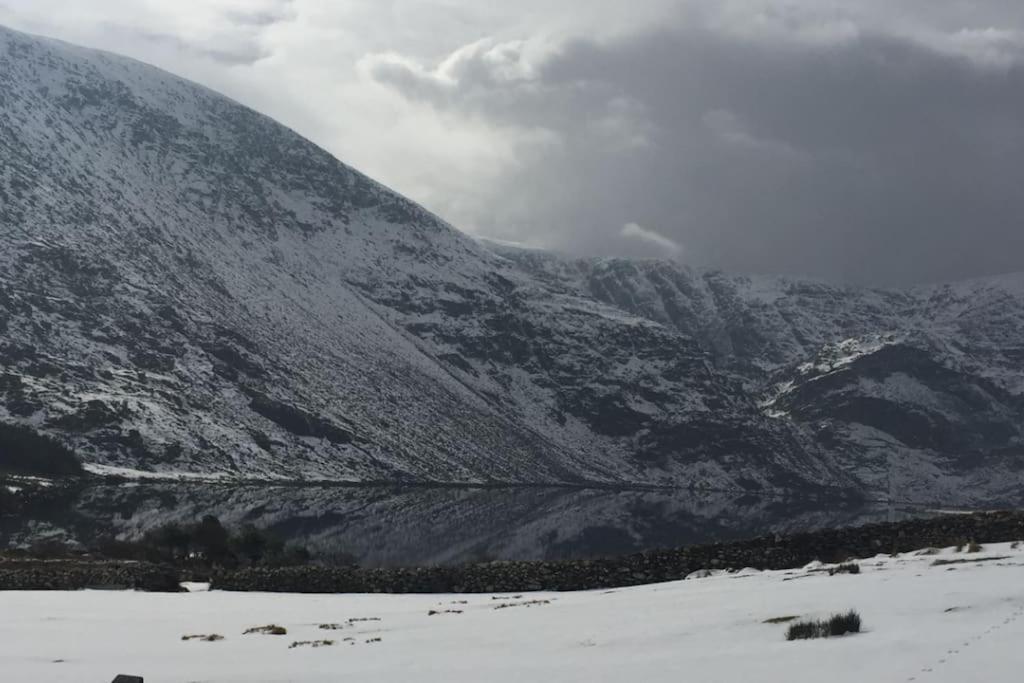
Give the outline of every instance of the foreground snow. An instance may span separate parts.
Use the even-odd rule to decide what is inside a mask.
[[[1018,681],[1024,677],[1024,583],[1024,550],[1003,544],[986,546],[981,553],[912,554],[861,561],[862,574],[829,576],[817,566],[786,572],[744,572],[645,587],[571,594],[433,596],[230,594],[204,591],[178,595],[104,592],[50,593],[28,592],[0,593],[0,663],[5,681],[109,681],[117,673],[136,673],[154,681],[638,681],[763,682],[822,681]],[[864,618],[864,633],[829,640],[785,642],[785,625],[763,623],[768,619],[793,615],[818,617],[855,607]],[[246,628],[270,624],[286,626],[286,636],[241,635]],[[182,641],[183,634],[223,634],[219,642]],[[294,641],[335,640],[334,646],[289,648]],[[934,566],[936,559],[969,561]],[[338,624],[338,630],[320,630],[319,624]]]

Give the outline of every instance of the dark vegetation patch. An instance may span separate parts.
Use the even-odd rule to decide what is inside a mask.
[[[860,574],[860,565],[856,563],[850,563],[845,563],[829,568],[828,572],[831,577],[837,574]]]
[[[4,423],[0,423],[0,473],[47,477],[77,476],[83,473],[82,465],[73,452],[57,440],[37,432],[29,426]]]
[[[46,480],[32,476],[9,475],[0,471],[0,520],[7,517],[44,521],[52,519],[71,506],[76,499],[84,484],[84,478],[77,477],[66,479]],[[0,554],[8,555],[12,550],[4,550],[0,542]],[[43,540],[34,540],[33,545],[43,543]],[[0,531],[0,540],[4,532]]]
[[[108,559],[143,561],[171,565],[180,569],[192,579],[205,580],[215,571],[238,569],[246,567],[281,567],[305,565],[311,561],[311,554],[304,548],[287,544],[272,532],[247,525],[236,531],[227,530],[215,516],[206,516],[199,523],[188,525],[170,524],[154,529],[137,541],[124,541],[111,538],[101,539],[92,550],[95,554]]]
[[[300,647],[311,647],[315,648],[335,645],[335,641],[328,639],[295,641],[290,644],[289,649],[292,649]]]
[[[813,620],[799,621],[790,624],[786,634],[786,640],[798,640],[824,638],[841,636],[851,633],[859,633],[861,629],[861,618],[856,611],[852,610],[845,613],[832,615],[828,620]]]
[[[205,642],[215,642],[224,640],[224,636],[217,634],[193,634],[191,635],[185,635],[180,639],[183,641],[188,641],[195,640]]]
[[[764,620],[762,623],[769,624],[777,624],[788,623],[799,619],[799,617],[795,615],[776,617]]]
[[[551,604],[551,600],[543,599],[537,599],[523,602],[513,603],[502,603],[495,605],[493,609],[497,610],[515,607],[530,607]]]
[[[274,624],[248,628],[243,633],[243,635],[257,634],[270,635],[287,635],[287,628]]]
[[[965,564],[975,564],[983,562],[988,562],[1001,560],[1012,559],[1012,556],[995,556],[991,557],[969,558],[953,559],[944,559],[940,558],[935,560],[931,563],[931,566],[941,566]]]

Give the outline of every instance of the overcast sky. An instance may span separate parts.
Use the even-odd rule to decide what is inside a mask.
[[[1024,269],[1024,2],[1017,0],[558,0],[38,0],[0,0],[0,24],[131,55],[209,85],[289,125],[349,163],[427,206],[466,232],[586,255],[658,256],[735,271],[804,274],[836,280],[888,285],[961,278]]]

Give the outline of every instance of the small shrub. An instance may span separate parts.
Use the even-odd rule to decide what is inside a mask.
[[[835,614],[825,621],[817,620],[800,621],[790,624],[786,634],[786,639],[790,641],[797,640],[823,638],[840,636],[850,633],[859,633],[861,629],[861,619],[857,611],[851,610],[843,614]]]
[[[289,649],[306,646],[315,648],[335,645],[335,640],[323,639],[320,640],[294,641],[289,647]]]
[[[502,603],[495,605],[493,609],[497,610],[515,607],[530,607],[542,605],[547,605],[551,603],[551,600],[541,599],[536,600],[514,603]]]
[[[244,635],[254,634],[277,635],[287,635],[287,629],[283,627],[273,624],[269,625],[250,628],[244,631]]]
[[[828,622],[829,636],[840,636],[849,633],[859,633],[861,629],[861,618],[855,610],[851,610],[846,613],[833,615]]]
[[[825,637],[822,628],[821,622],[815,621],[799,621],[789,625],[787,632],[786,637],[788,641]]]
[[[195,634],[193,635],[186,635],[182,636],[181,641],[187,641],[196,640],[206,642],[215,642],[224,640],[224,636],[217,634]]]
[[[973,539],[968,542],[966,549],[966,553],[977,553],[979,552],[984,548]]]
[[[856,563],[845,563],[829,569],[829,575],[831,576],[842,573],[853,574],[860,574],[860,566]]]

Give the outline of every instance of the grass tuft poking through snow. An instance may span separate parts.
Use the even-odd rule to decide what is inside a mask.
[[[294,649],[300,647],[313,647],[311,648],[327,647],[335,645],[335,641],[328,639],[321,639],[317,640],[293,641],[289,647],[289,649]]]
[[[851,633],[859,633],[861,629],[861,617],[856,611],[851,610],[845,613],[832,615],[828,620],[809,621],[799,621],[790,625],[787,631],[786,639],[791,641],[842,636]]]
[[[185,635],[181,637],[181,641],[190,641],[195,640],[205,642],[216,642],[224,640],[224,636],[217,634],[192,634],[190,635]]]
[[[788,623],[799,619],[799,617],[794,615],[785,616],[770,618],[763,621],[763,623],[768,624],[776,625],[777,624]]]
[[[249,628],[244,631],[243,635],[257,634],[272,635],[287,635],[287,628],[274,624]]]
[[[983,546],[972,539],[968,540],[964,540],[957,544],[956,548],[956,552],[978,553],[983,550]]]

